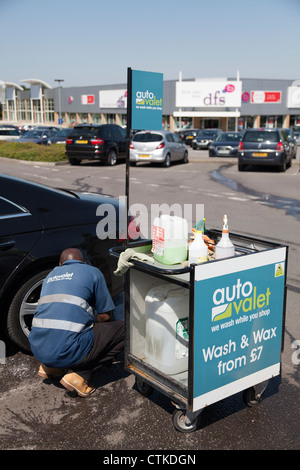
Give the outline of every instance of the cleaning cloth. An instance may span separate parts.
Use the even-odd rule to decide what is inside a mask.
[[[129,248],[122,252],[119,258],[117,269],[113,272],[117,276],[122,276],[130,267],[134,265],[134,264],[131,260],[146,261],[151,263],[154,264],[154,259],[148,255],[142,253],[138,253],[134,250],[130,248]]]

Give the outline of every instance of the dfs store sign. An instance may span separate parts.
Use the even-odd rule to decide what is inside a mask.
[[[202,81],[184,81],[180,82],[176,82],[176,107],[230,107],[241,107],[241,95],[242,81],[232,81],[228,82],[224,81],[208,81],[210,82]]]

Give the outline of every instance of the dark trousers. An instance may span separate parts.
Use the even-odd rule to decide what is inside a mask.
[[[71,367],[71,369],[87,381],[89,381],[92,375],[98,367],[111,360],[118,354],[121,352],[124,346],[124,323],[122,319],[118,321],[115,321],[96,323],[93,328],[94,338],[94,344],[90,351],[76,365]]]

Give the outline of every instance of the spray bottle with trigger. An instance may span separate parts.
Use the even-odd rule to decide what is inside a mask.
[[[229,237],[228,223],[228,219],[226,214],[223,218],[223,223],[222,236],[215,249],[215,258],[218,259],[226,258],[234,256],[235,249]]]

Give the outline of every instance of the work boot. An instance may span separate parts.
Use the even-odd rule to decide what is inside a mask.
[[[65,374],[66,370],[67,369],[52,368],[48,367],[43,364],[41,364],[38,371],[38,375],[43,378],[46,379],[52,378],[56,378],[56,379],[60,378]]]
[[[69,370],[67,374],[66,373],[60,381],[60,382],[64,387],[70,391],[76,391],[79,396],[82,397],[87,397],[91,395],[95,390],[95,388],[89,386],[86,380],[85,381],[82,377],[70,370]]]

